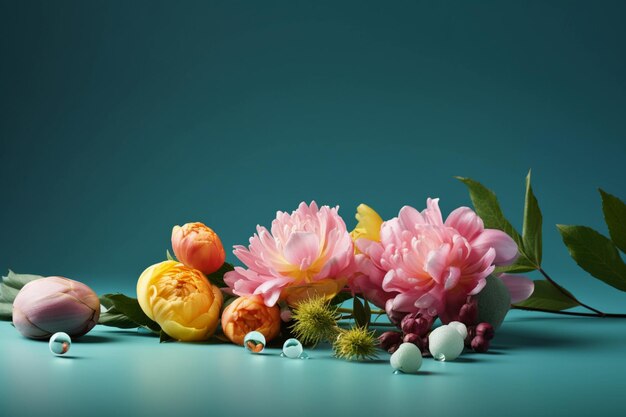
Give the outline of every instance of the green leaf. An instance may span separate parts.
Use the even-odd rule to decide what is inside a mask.
[[[220,288],[228,287],[224,281],[224,276],[226,273],[234,270],[234,266],[232,264],[225,262],[218,270],[206,276],[209,281],[214,285]]]
[[[166,250],[166,256],[167,260],[172,261],[176,261],[176,260],[171,254],[169,250]]]
[[[469,178],[460,177],[456,177],[468,187],[471,199],[477,214],[483,221],[485,227],[501,230],[508,234],[518,245],[519,252],[519,256],[513,267],[518,268],[522,271],[536,270],[540,267],[528,257],[525,252],[523,239],[511,224],[505,217],[501,209],[495,193],[485,187],[480,183]],[[510,271],[516,270],[512,268]]]
[[[357,327],[367,327],[369,323],[370,317],[367,312],[363,304],[358,297],[354,297],[353,302],[353,316]]]
[[[12,303],[6,302],[0,302],[0,320],[12,321]]]
[[[4,282],[0,284],[0,301],[13,302],[15,298],[19,292],[19,289],[14,288],[7,285]]]
[[[342,292],[344,291],[340,292],[330,301],[330,305],[339,305],[353,297],[352,296],[350,292]]]
[[[503,231],[513,238],[519,246],[523,243],[519,234],[505,217],[501,210],[498,200],[494,192],[486,188],[480,183],[469,178],[460,177],[456,177],[468,187],[471,199],[477,214],[483,221],[485,228],[491,228],[498,229]]]
[[[9,321],[12,320],[12,305],[15,298],[23,286],[32,281],[43,277],[38,275],[24,274],[17,274],[10,270],[9,269],[7,276],[3,276],[0,282],[0,320],[5,320]]]
[[[365,297],[363,297],[365,313],[367,318],[367,322],[368,326],[371,320],[371,309],[370,305],[368,301]]]
[[[531,172],[529,171],[526,180],[526,189],[524,215],[522,235],[523,247],[525,253],[529,261],[537,266],[541,266],[542,254],[542,215],[536,198],[532,190],[531,183]]]
[[[156,332],[160,331],[160,326],[146,315],[141,308],[137,299],[126,296],[122,294],[106,294],[102,296],[111,301],[113,304],[114,313],[118,313],[124,316],[137,325],[136,327],[143,326],[147,327],[151,330]],[[103,324],[107,323],[100,323]]]
[[[596,278],[622,291],[626,291],[626,265],[621,258],[615,246],[610,240],[591,228],[584,226],[562,225],[557,225],[562,236],[563,240],[569,251],[571,256],[579,266]]]
[[[9,270],[7,276],[3,278],[3,283],[11,287],[19,290],[20,289],[29,282],[38,279],[43,278],[43,276],[36,275],[30,274],[19,274],[12,272],[14,271]]]
[[[564,294],[552,284],[546,280],[535,280],[533,294],[529,298],[522,302],[515,304],[515,306],[535,308],[557,311],[569,309],[580,305]],[[565,293],[571,295],[571,293],[562,287],[560,287]]]
[[[125,329],[135,328],[139,327],[138,324],[131,320],[125,315],[119,312],[114,308],[101,314],[99,318],[98,324]]]
[[[495,274],[506,273],[520,273],[529,272],[537,270],[536,266],[532,265],[528,263],[523,264],[519,262],[519,258],[514,264],[506,266],[499,266],[495,268],[494,272]]]
[[[175,340],[162,330],[161,330],[159,334],[160,338],[160,343],[163,343],[170,342]]]
[[[99,298],[100,304],[108,310],[113,308],[114,306],[114,304],[112,300],[108,298],[109,297],[105,294],[106,295],[101,295]]]
[[[622,252],[626,253],[626,204],[616,197],[600,189],[602,200],[602,205],[605,221],[608,227],[611,239],[614,243]]]

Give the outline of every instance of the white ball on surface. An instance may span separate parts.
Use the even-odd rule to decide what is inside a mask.
[[[393,369],[405,373],[417,373],[422,364],[422,357],[420,349],[415,345],[411,343],[402,343],[395,352],[391,355],[390,362]]]
[[[459,357],[463,350],[464,346],[464,339],[455,327],[447,325],[443,325],[432,331],[429,336],[429,350],[434,359],[440,361],[452,361]]]
[[[453,321],[449,323],[448,322],[448,326],[452,327],[459,332],[464,341],[467,338],[468,332],[466,325],[464,323],[457,321]]]

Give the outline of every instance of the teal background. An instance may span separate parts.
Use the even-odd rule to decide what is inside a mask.
[[[597,186],[625,199],[626,113],[625,1],[566,1],[308,2],[0,1],[0,7],[0,270],[67,276],[85,282],[99,292],[132,292],[141,270],[165,257],[172,225],[201,220],[219,232],[226,248],[245,243],[258,224],[269,226],[277,210],[291,211],[303,200],[338,206],[350,229],[356,205],[364,201],[389,219],[406,203],[422,209],[428,196],[440,197],[444,213],[470,203],[465,187],[452,176],[470,176],[494,189],[513,224],[521,226],[525,174],[532,168],[535,190],[544,214],[544,268],[587,303],[608,311],[625,312],[626,296],[587,275],[569,258],[554,224],[587,224],[606,234]],[[619,414],[606,403],[623,385],[624,322],[596,322],[581,330],[583,320],[553,319],[543,322],[523,313],[500,338],[498,353],[454,364],[429,363],[424,380],[389,376],[388,364],[362,365],[329,360],[301,363],[243,360],[236,347],[154,346],[157,341],[99,329],[89,343],[75,346],[77,361],[51,360],[43,344],[20,339],[7,324],[0,327],[2,405],[10,416],[23,411],[75,412],[91,401],[118,400],[128,413],[172,411],[184,399],[183,411],[209,411],[200,401],[210,400],[221,411],[249,412],[259,402],[261,413],[308,403],[310,416],[332,408],[348,416],[356,409],[414,415],[411,405],[445,413],[493,414],[510,405],[518,415],[541,415],[557,408],[567,415],[591,413],[596,409]],[[177,387],[159,380],[161,370],[176,377]],[[81,393],[78,405],[57,398]]]
[[[354,208],[362,201],[377,209],[385,219],[395,216],[404,203],[423,209],[427,196],[439,196],[444,213],[470,203],[466,190],[453,176],[473,177],[496,191],[511,222],[521,225],[524,175],[533,168],[535,189],[545,218],[545,268],[573,288],[588,292],[588,302],[604,302],[614,294],[575,267],[563,245],[554,224],[587,224],[605,232],[597,186],[625,199],[626,111],[625,2],[388,2],[140,2],[0,2],[1,74],[0,186],[3,192],[0,246],[0,269],[73,277],[102,290],[131,290],[142,269],[164,258],[173,225],[202,220],[218,232],[227,248],[246,242],[257,224],[269,225],[277,210],[291,211],[303,200],[339,206],[349,228],[354,227]]]

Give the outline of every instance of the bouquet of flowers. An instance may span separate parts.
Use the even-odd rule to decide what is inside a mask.
[[[517,232],[501,211],[494,193],[472,179],[458,178],[468,187],[474,208],[459,207],[443,218],[437,199],[427,198],[425,210],[403,206],[396,217],[384,221],[376,211],[363,203],[356,209],[357,226],[349,232],[337,208],[302,202],[292,213],[278,211],[269,229],[258,225],[247,246],[236,245],[233,252],[243,266],[229,264],[220,237],[202,222],[173,227],[171,242],[174,255],[144,270],[137,282],[136,298],[120,294],[104,294],[98,298],[86,285],[64,278],[13,274],[4,277],[0,297],[0,318],[12,319],[17,331],[30,338],[48,338],[59,331],[78,338],[97,324],[125,328],[142,327],[159,335],[162,341],[235,343],[257,354],[268,344],[283,344],[283,353],[289,357],[302,357],[302,345],[330,344],[337,357],[349,360],[368,360],[384,350],[392,354],[391,365],[399,371],[417,372],[425,355],[438,360],[454,360],[466,349],[485,353],[510,308],[564,314],[603,317],[626,317],[622,314],[608,314],[585,304],[550,277],[542,268],[542,215],[528,175],[527,179],[522,233]],[[610,239],[588,227],[557,225],[572,258],[591,275],[620,290],[626,291],[626,267],[618,251],[626,251],[626,206],[621,200],[601,190],[604,215],[610,234]],[[519,274],[537,270],[544,278],[536,281]],[[587,312],[566,310],[582,306]]]

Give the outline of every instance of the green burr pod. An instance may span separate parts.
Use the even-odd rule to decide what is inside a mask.
[[[509,292],[504,283],[498,278],[491,275],[486,278],[487,284],[477,297],[478,303],[478,321],[490,323],[496,330],[500,327],[506,315],[510,308],[511,300]]]

